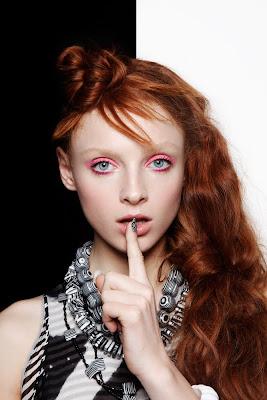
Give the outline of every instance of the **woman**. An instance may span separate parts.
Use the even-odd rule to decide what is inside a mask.
[[[77,191],[84,214],[94,231],[94,239],[77,250],[76,257],[67,272],[62,285],[44,296],[16,303],[3,312],[1,319],[1,352],[3,356],[0,390],[7,399],[114,399],[192,399],[252,400],[264,398],[266,377],[266,346],[267,319],[265,294],[266,280],[263,257],[242,208],[240,184],[231,162],[225,140],[209,118],[206,99],[169,69],[156,63],[133,59],[105,50],[88,50],[74,45],[63,51],[58,60],[58,67],[62,74],[66,93],[64,115],[54,134],[62,182],[68,189]]]

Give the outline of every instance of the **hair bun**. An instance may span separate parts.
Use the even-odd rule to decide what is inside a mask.
[[[118,87],[124,80],[128,72],[130,64],[130,58],[119,56],[113,50],[97,49],[97,51],[92,50],[86,51],[83,47],[77,46],[72,46],[65,49],[60,55],[58,59],[57,68],[61,72],[66,98],[67,104],[80,102],[82,96],[83,100],[87,99],[87,106],[96,104],[97,100],[108,90]]]
[[[65,49],[60,55],[57,63],[57,67],[60,72],[65,91],[66,99],[68,103],[72,100],[83,85],[86,71],[88,69],[87,56],[86,52],[82,47],[78,46],[72,46]]]

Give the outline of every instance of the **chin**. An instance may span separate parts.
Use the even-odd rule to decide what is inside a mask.
[[[165,240],[164,236],[159,238],[151,238],[143,236],[139,237],[138,236],[138,241],[139,247],[143,255],[157,249],[162,246],[165,241]]]

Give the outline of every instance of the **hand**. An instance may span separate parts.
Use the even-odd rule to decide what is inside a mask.
[[[149,281],[144,264],[144,259],[139,247],[136,233],[132,231],[130,222],[126,231],[127,252],[129,267],[129,277],[115,272],[110,272],[105,275],[98,275],[96,284],[102,294],[103,308],[102,318],[104,323],[111,332],[115,332],[118,327],[121,331],[121,340],[123,345],[124,357],[129,370],[140,380],[149,397],[154,400],[160,400],[167,396],[172,399],[181,400],[195,400],[199,398],[191,386],[174,365],[166,353],[161,337],[158,322],[155,301],[154,291]]]
[[[103,311],[102,316],[103,322],[111,332],[115,332],[118,327],[121,332],[121,339],[123,346],[125,361],[129,370],[141,380],[141,377],[148,372],[151,374],[151,369],[162,367],[162,363],[167,357],[160,333],[157,316],[154,292],[147,275],[143,256],[139,247],[136,233],[132,231],[130,222],[126,231],[127,252],[129,267],[129,277],[115,272],[109,272],[105,275],[98,275],[96,282],[101,294],[103,305]]]

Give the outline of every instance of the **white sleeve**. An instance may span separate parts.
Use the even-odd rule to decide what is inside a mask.
[[[208,386],[200,384],[201,385],[193,385],[192,387],[200,397],[200,400],[219,400],[219,397],[215,390]]]

